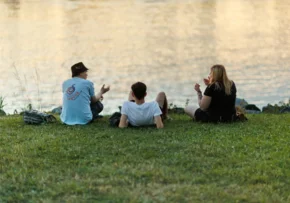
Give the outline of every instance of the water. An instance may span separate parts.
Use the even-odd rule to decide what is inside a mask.
[[[167,93],[169,102],[183,107],[187,99],[192,103],[196,103],[197,99],[194,89],[195,82],[202,83],[202,78],[208,75],[210,67],[217,63],[225,65],[229,76],[236,83],[238,90],[238,96],[261,107],[269,103],[275,103],[290,99],[290,25],[290,0],[284,0],[98,0],[0,0],[0,95],[5,97],[5,111],[12,113],[14,109],[20,110],[30,103],[36,108],[48,110],[61,104],[61,83],[71,76],[70,67],[75,63],[81,61],[89,68],[89,79],[95,83],[96,90],[100,88],[102,84],[111,84],[111,91],[104,95],[105,114],[116,111],[118,106],[127,98],[130,86],[135,81],[144,81],[148,86],[148,100],[154,99],[156,94],[161,90]]]

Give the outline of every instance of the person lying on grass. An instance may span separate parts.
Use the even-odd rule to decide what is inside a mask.
[[[215,65],[211,68],[209,78],[204,80],[204,82],[207,87],[206,88],[203,97],[199,84],[195,84],[195,89],[198,95],[198,99],[199,109],[192,106],[187,106],[184,112],[197,121],[208,122],[230,122],[236,120],[236,111],[235,107],[236,93],[237,92],[236,88],[235,83],[228,78],[225,67],[222,65]]]
[[[147,88],[145,84],[141,82],[137,82],[131,86],[131,91],[129,95],[128,101],[124,102],[122,106],[121,113],[121,117],[119,125],[120,128],[124,128],[129,126],[147,126],[156,125],[157,128],[164,128],[163,120],[167,118],[167,100],[165,92],[160,92],[157,96],[156,101],[149,102],[145,102],[145,98],[147,94],[146,92]]]
[[[63,97],[63,101],[62,112],[60,117],[62,122],[68,125],[74,125],[79,124],[83,125],[91,122],[95,119],[98,118],[98,114],[103,110],[103,105],[100,101],[103,99],[103,95],[110,90],[110,86],[106,87],[103,85],[96,96],[94,90],[94,85],[91,81],[87,80],[88,75],[87,72],[88,70],[82,62],[79,62],[71,67],[72,74],[72,78],[65,81],[62,86]]]

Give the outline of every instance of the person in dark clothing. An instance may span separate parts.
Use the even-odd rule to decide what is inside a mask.
[[[214,65],[211,69],[210,75],[209,75],[208,79],[204,79],[204,82],[207,87],[206,88],[203,96],[200,89],[200,85],[195,83],[195,89],[198,95],[198,99],[199,109],[192,106],[187,106],[184,112],[197,121],[208,122],[230,122],[235,120],[236,116],[235,102],[236,98],[236,92],[237,92],[236,88],[235,83],[228,78],[224,65]]]

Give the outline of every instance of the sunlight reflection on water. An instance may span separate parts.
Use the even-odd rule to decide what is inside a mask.
[[[61,104],[61,85],[64,80],[70,77],[70,66],[76,62],[83,61],[89,68],[89,79],[93,81],[97,90],[103,84],[111,84],[111,91],[105,95],[105,114],[115,111],[127,97],[130,85],[134,82],[140,80],[148,84],[148,101],[154,98],[158,91],[166,91],[169,101],[180,106],[184,106],[186,99],[190,99],[190,103],[196,103],[197,99],[193,89],[193,84],[197,82],[201,83],[203,77],[207,76],[211,66],[217,63],[224,64],[228,70],[228,74],[236,83],[238,90],[238,97],[245,98],[248,102],[256,104],[260,107],[267,104],[287,100],[290,96],[289,92],[290,32],[289,24],[290,20],[290,2],[286,0],[265,0],[261,1],[239,0],[205,0],[188,1],[168,0],[160,1],[138,0],[134,1],[130,0],[87,0],[79,1],[57,0],[35,1],[13,0],[0,0],[0,54],[0,95],[5,96],[7,104],[4,109],[10,113],[15,109],[19,109],[32,102],[33,106],[47,110]]]

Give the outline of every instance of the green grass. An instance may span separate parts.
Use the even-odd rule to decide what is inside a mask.
[[[106,117],[88,126],[66,126],[59,123],[37,126],[25,125],[19,116],[0,117],[0,202],[290,202],[290,114],[277,115],[265,114],[259,115],[248,115],[249,121],[244,123],[224,124],[203,124],[191,122],[185,115],[172,115],[174,120],[165,122],[165,129],[157,130],[153,128],[127,129],[110,128]]]

